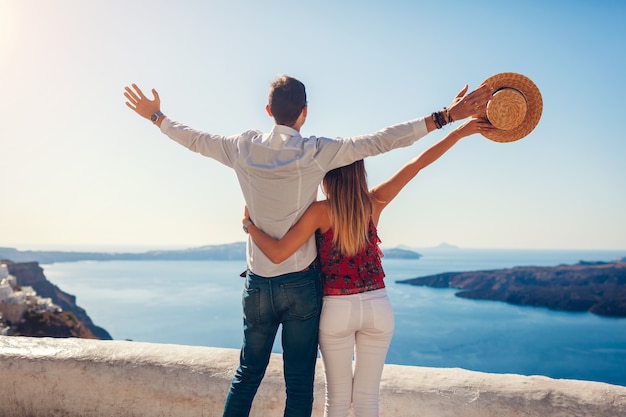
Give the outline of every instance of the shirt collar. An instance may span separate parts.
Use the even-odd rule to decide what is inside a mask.
[[[300,133],[296,130],[290,127],[283,125],[274,125],[271,132],[273,134],[281,135],[294,136],[300,136]]]

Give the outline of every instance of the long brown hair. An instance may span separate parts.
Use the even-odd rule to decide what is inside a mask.
[[[363,249],[368,241],[368,229],[372,208],[370,196],[367,184],[367,177],[363,159],[349,165],[329,171],[324,178],[323,182],[329,208],[329,219],[334,232],[333,243],[343,256],[353,256]]]

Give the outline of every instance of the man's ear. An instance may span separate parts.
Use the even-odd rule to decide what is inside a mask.
[[[307,117],[308,111],[308,107],[309,106],[305,105],[302,110],[298,118],[296,123],[301,127],[305,122]]]
[[[266,109],[267,114],[271,117],[273,118],[273,114],[272,114],[269,104],[267,104],[265,109]]]

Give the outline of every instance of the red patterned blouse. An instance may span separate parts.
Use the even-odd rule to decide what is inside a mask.
[[[381,263],[382,252],[378,246],[381,242],[377,234],[376,228],[370,219],[368,234],[368,241],[365,249],[352,257],[342,256],[332,242],[333,238],[332,228],[324,233],[316,232],[316,239],[321,271],[323,290],[323,295],[343,295],[361,293],[378,289],[385,287],[384,282],[385,275]]]

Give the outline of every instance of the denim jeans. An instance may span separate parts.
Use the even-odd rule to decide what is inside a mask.
[[[256,275],[248,271],[242,299],[244,339],[240,355],[240,364],[233,378],[226,401],[223,417],[248,417],[254,397],[266,371],[274,341],[279,327],[282,323],[282,343],[286,394],[285,417],[310,417],[313,403],[313,387],[318,348],[318,332],[322,293],[319,271],[313,267],[307,271],[291,273],[269,278]]]

